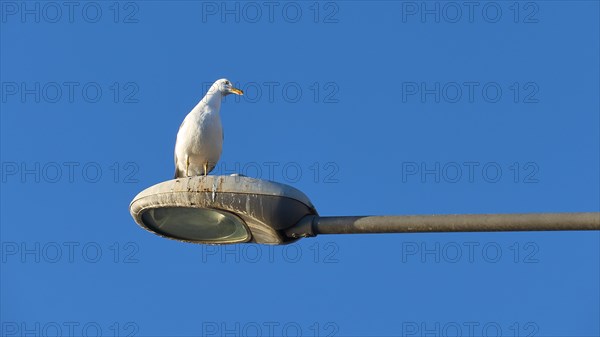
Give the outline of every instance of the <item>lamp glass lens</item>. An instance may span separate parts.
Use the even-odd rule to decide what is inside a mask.
[[[147,210],[142,214],[142,218],[145,224],[152,230],[166,236],[178,239],[210,243],[229,243],[244,242],[250,237],[242,219],[230,213],[213,209],[177,207],[163,207]]]

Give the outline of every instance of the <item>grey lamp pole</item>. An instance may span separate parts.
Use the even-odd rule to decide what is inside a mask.
[[[296,225],[287,230],[286,234],[292,237],[309,237],[324,234],[356,234],[379,233],[413,233],[436,232],[482,232],[505,231],[544,231],[589,230],[600,230],[600,213],[590,212],[586,213],[539,213],[517,214],[490,214],[426,215],[392,216],[338,216],[330,217],[308,216],[304,218]]]
[[[143,228],[163,237],[187,242],[211,244],[253,243],[282,244],[293,242],[301,238],[328,234],[444,232],[539,231],[574,230],[600,230],[600,213],[545,213],[511,214],[434,215],[384,216],[355,216],[321,217],[306,195],[294,188],[283,184],[240,176],[199,176],[172,180],[157,184],[139,193],[130,204],[130,212],[135,221]]]

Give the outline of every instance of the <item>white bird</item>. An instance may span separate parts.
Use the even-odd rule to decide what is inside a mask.
[[[210,88],[203,98],[191,111],[185,118],[179,129],[177,136],[174,154],[175,168],[175,178],[187,177],[201,175],[206,175],[213,170],[220,158],[224,138],[220,114],[221,103],[224,96],[231,94],[243,95],[243,91],[233,87],[230,81],[226,79],[218,79]]]

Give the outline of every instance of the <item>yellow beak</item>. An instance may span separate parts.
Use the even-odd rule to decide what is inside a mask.
[[[242,90],[232,87],[230,88],[230,92],[234,93],[238,95],[242,95],[244,94]]]

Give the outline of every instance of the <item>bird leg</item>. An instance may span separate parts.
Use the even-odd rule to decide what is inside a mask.
[[[208,162],[205,162],[204,167],[204,176],[207,176],[208,166]]]
[[[188,177],[189,177],[188,173],[189,165],[189,156],[186,156],[186,167],[185,176]]]

